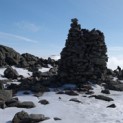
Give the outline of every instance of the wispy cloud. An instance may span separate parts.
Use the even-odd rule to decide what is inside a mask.
[[[4,32],[0,32],[0,37],[3,38],[14,39],[27,42],[32,43],[38,43],[38,41],[30,39],[29,38],[18,35],[13,34]]]
[[[116,51],[115,52],[119,51],[123,51],[123,46],[110,46],[112,47],[108,47],[109,52],[110,51],[114,51],[112,52]]]
[[[111,56],[110,58],[109,56],[108,64],[107,64],[109,68],[113,69],[113,70],[117,68],[117,66],[120,66],[123,70],[123,56]]]
[[[38,26],[35,24],[30,22],[22,21],[20,22],[15,23],[15,24],[18,28],[26,31],[37,32],[40,30],[39,26]]]

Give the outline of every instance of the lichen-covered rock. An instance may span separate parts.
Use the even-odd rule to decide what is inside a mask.
[[[107,68],[106,67],[106,63],[108,59],[107,54],[106,55],[107,50],[104,39],[104,36],[102,32],[94,29],[90,31],[85,29],[81,29],[81,27],[78,23],[78,21],[75,17],[75,19],[72,19],[71,27],[69,31],[68,37],[66,41],[65,47],[63,49],[61,53],[61,57],[59,65],[59,72],[58,70],[59,77],[62,82],[79,83],[77,82],[83,83],[89,81],[98,83],[99,81],[104,80],[105,76],[104,77]]]

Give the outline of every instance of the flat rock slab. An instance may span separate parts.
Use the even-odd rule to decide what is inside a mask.
[[[12,98],[12,90],[0,90],[0,100],[6,101]]]
[[[71,96],[78,96],[79,94],[72,90],[68,90],[64,92],[66,93],[64,94]]]
[[[79,103],[83,103],[76,98],[73,98],[68,101],[71,101]]]
[[[30,114],[30,120],[34,122],[38,122],[46,120],[50,119],[49,118],[44,116],[43,114]]]
[[[103,95],[93,95],[89,97],[96,97],[94,98],[102,100],[107,101],[115,101],[111,98]]]
[[[33,102],[29,101],[23,101],[25,102],[21,102],[16,106],[19,108],[34,108],[35,106],[35,104]]]

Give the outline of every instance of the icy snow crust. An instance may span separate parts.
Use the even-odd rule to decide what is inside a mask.
[[[23,95],[23,93],[22,91],[17,93],[16,97],[18,97],[20,101],[31,101],[35,103],[36,107],[31,109],[18,108],[14,107],[2,109],[0,109],[0,123],[12,123],[9,121],[11,121],[16,113],[23,110],[29,113],[42,114],[43,114],[51,118],[48,120],[42,122],[45,123],[56,123],[54,122],[61,123],[123,123],[123,92],[111,91],[111,95],[107,95],[115,100],[114,101],[108,102],[100,100],[98,100],[94,98],[89,98],[88,95],[84,94],[84,93],[79,94],[79,96],[70,96],[62,94],[56,94],[56,92],[52,90],[51,92],[47,92],[43,94],[44,95],[38,98],[36,97],[29,91],[31,93],[28,95]],[[93,86],[95,94],[101,94],[101,87],[97,85]],[[47,105],[43,105],[37,102],[42,99],[45,99],[49,101],[49,104]],[[26,76],[28,75],[28,71],[16,68],[20,73],[19,74],[22,72],[23,75]],[[83,103],[79,103],[70,101],[68,100],[72,98],[76,98],[82,102]],[[108,105],[113,104],[114,102],[117,107],[115,108],[106,108]],[[62,119],[63,120],[55,121],[54,121],[53,117],[58,117]],[[0,69],[0,74],[3,74],[3,69]],[[68,86],[63,86],[65,87],[72,86],[70,85],[66,85]],[[88,97],[83,97],[86,95]],[[58,98],[61,97],[61,99]]]

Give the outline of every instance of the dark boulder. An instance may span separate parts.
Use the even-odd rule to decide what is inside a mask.
[[[54,118],[55,121],[59,120],[63,120],[61,118],[55,117]]]
[[[89,97],[95,97],[97,99],[107,101],[115,101],[111,98],[103,95],[93,95]]]
[[[44,105],[50,104],[48,103],[50,102],[44,99],[42,100],[41,100],[38,102]]]
[[[112,105],[107,106],[107,108],[115,108],[117,106],[114,104],[110,104]]]
[[[106,90],[102,90],[101,93],[107,94],[111,94],[110,93],[109,89],[104,89]]]
[[[34,108],[35,106],[35,104],[33,102],[29,101],[26,101],[18,103],[17,107],[20,108]]]
[[[79,94],[72,90],[66,90],[65,93],[66,95],[73,96],[78,96]]]
[[[17,71],[11,67],[9,67],[4,71],[4,75],[6,78],[13,79],[17,79],[19,75]]]
[[[5,103],[7,107],[17,107],[19,103],[19,102],[18,98],[12,98],[8,100],[5,102]]]
[[[24,111],[23,111],[16,113],[12,121],[12,123],[31,123],[30,117],[28,113]]]
[[[42,121],[50,119],[48,118],[50,117],[46,117],[42,114],[30,114],[30,115],[26,112],[25,111],[21,111],[21,112],[16,113],[13,119],[12,118],[12,123],[36,123]]]
[[[1,45],[0,46],[0,65],[1,67],[7,65],[15,65],[19,64],[19,62],[22,56],[17,52],[13,49],[9,47]]]
[[[83,103],[76,98],[73,98],[68,101],[71,101],[79,103]]]

